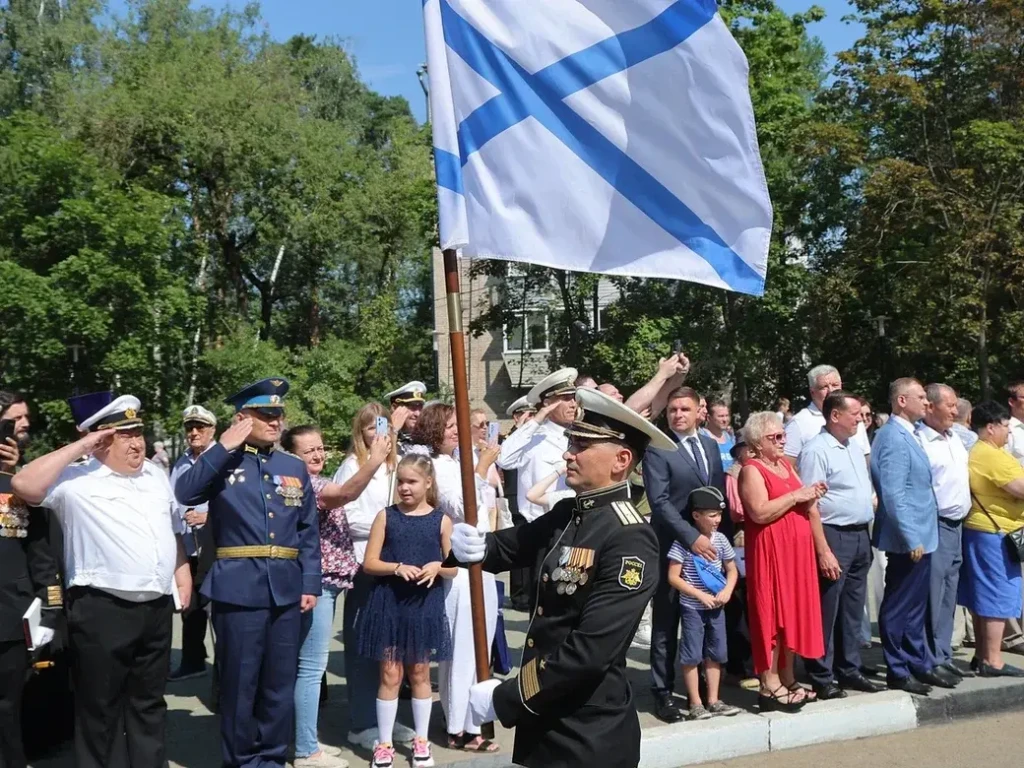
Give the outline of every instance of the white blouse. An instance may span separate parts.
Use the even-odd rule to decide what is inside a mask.
[[[465,522],[460,463],[450,456],[440,455],[433,459],[438,488],[439,507],[452,519],[453,523]],[[487,491],[494,492],[487,482],[474,473],[476,486],[478,517],[477,529],[485,533],[491,531],[489,512],[483,501],[487,496]]]
[[[343,507],[350,529],[355,556],[359,564],[363,563],[371,527],[378,513],[391,504],[390,494],[392,473],[385,461],[378,469],[360,496]],[[356,455],[348,455],[334,475],[333,482],[342,486],[360,470]]]

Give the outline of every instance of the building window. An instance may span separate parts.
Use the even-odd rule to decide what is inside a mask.
[[[506,324],[504,331],[504,349],[505,353],[514,352],[545,352],[549,350],[548,335],[548,314],[544,311],[531,311],[519,315],[516,320]]]

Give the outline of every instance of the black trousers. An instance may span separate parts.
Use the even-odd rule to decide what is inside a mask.
[[[841,568],[839,580],[832,581],[820,576],[821,606],[825,655],[822,659],[805,659],[805,669],[815,685],[824,686],[834,681],[834,675],[849,676],[857,674],[861,665],[860,643],[863,615],[867,592],[867,577],[873,558],[867,525],[842,527],[825,524],[823,528],[826,540]]]
[[[510,601],[514,607],[525,609],[532,605],[536,592],[536,566],[511,570],[509,574],[510,586],[509,595]],[[511,515],[514,527],[519,527],[527,523],[526,519],[515,511]]]
[[[68,590],[68,618],[76,712],[75,747],[77,768],[104,768],[120,765],[124,759],[130,768],[163,768],[166,763],[165,737],[166,711],[164,692],[169,669],[173,606],[170,595],[140,603],[127,601],[97,589],[75,587]]]
[[[201,605],[199,591],[201,584],[198,580],[198,570],[199,560],[197,556],[192,556],[188,559],[194,586],[190,610],[182,616],[182,650],[181,663],[183,668],[200,669],[204,668],[207,655],[205,640],[207,632],[207,614],[205,608]]]
[[[27,763],[22,742],[21,715],[21,702],[29,661],[29,654],[24,640],[0,642],[0,768],[26,768]]]
[[[656,695],[669,694],[674,690],[675,671],[677,663],[680,617],[679,594],[668,582],[667,576],[668,560],[660,560],[658,565],[659,569],[659,582],[652,603],[652,633],[650,653],[650,661],[652,681],[652,689]]]

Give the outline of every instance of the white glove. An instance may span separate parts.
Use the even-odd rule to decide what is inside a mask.
[[[483,561],[486,551],[486,542],[484,534],[479,531],[474,527],[466,523],[458,523],[454,526],[451,538],[451,549],[457,560],[462,563],[476,563]]]
[[[496,715],[493,702],[494,691],[503,681],[496,679],[491,679],[473,685],[470,690],[469,704],[473,723],[477,726],[487,722],[492,722],[496,720]]]

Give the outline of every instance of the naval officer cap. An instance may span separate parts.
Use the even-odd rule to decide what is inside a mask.
[[[80,431],[88,431],[82,423],[115,400],[113,393],[109,391],[102,391],[72,396],[67,399],[73,420]]]
[[[424,396],[428,387],[422,382],[418,381],[412,381],[385,395],[384,399],[388,400],[392,405],[408,405],[417,403],[422,404],[425,402]]]
[[[578,375],[577,368],[563,368],[545,377],[532,388],[527,396],[531,403],[543,403],[545,398],[576,393],[575,381]]]
[[[678,446],[652,423],[632,409],[597,390],[589,389],[578,389],[575,396],[579,407],[576,419],[564,433],[571,438],[580,438],[592,440],[617,440],[632,448],[638,458],[649,447],[673,451]]]
[[[113,400],[88,417],[81,421],[78,425],[78,430],[92,432],[105,429],[126,430],[142,427],[143,421],[140,415],[141,404],[138,398],[130,395],[123,395]]]
[[[212,412],[200,405],[190,405],[182,411],[182,424],[197,423],[209,426],[216,426],[217,422],[216,416]]]
[[[245,409],[284,409],[284,398],[290,387],[288,380],[283,377],[271,377],[252,383],[226,399],[225,403],[234,407],[236,412]]]
[[[526,395],[516,400],[507,408],[506,413],[507,416],[513,416],[517,413],[526,410],[535,410],[536,406],[531,402],[528,395]]]

